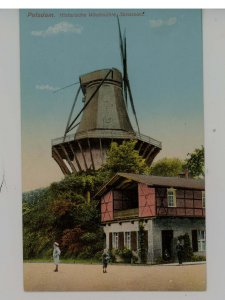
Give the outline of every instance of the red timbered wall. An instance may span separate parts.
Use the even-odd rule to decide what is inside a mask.
[[[157,188],[149,187],[146,184],[138,183],[138,208],[139,206],[138,215],[140,217],[165,216],[205,217],[205,208],[202,207],[202,191],[179,189],[176,190],[176,207],[168,207],[167,196],[167,188],[163,187],[164,188],[155,187]],[[121,194],[119,191],[115,192],[115,198],[113,201],[114,196],[112,191],[110,191],[102,197],[101,200],[101,221],[104,222],[113,220],[113,209],[119,210],[123,210],[121,202]],[[115,208],[113,202],[115,200]]]
[[[155,198],[155,188],[148,187],[147,185],[140,183],[138,185],[138,189],[139,207],[139,217],[149,217],[154,216],[156,215]]]
[[[102,195],[101,202],[101,220],[102,222],[109,221],[113,220],[113,193],[114,192],[110,191],[108,193],[103,196]]]
[[[168,207],[167,196],[167,189],[165,188],[156,188],[157,211],[157,215],[160,216],[194,216],[200,217],[205,216],[205,210],[202,206],[202,191],[188,190],[180,189],[176,189],[176,207]]]

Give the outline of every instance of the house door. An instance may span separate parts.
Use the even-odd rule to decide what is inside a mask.
[[[162,230],[162,258],[165,260],[170,260],[172,258],[173,254],[172,248],[173,236],[173,230]]]

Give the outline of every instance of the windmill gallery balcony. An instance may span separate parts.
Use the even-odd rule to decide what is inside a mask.
[[[161,142],[137,132],[130,132],[114,130],[102,130],[92,130],[75,134],[66,135],[65,140],[63,137],[52,140],[52,156],[57,162],[64,174],[76,173],[83,170],[94,169],[92,170],[98,169],[103,165],[106,159],[106,153],[109,148],[112,141],[115,141],[120,144],[125,140],[138,140],[135,149],[138,150],[140,155],[145,159],[147,164],[150,166],[154,158],[162,148]]]

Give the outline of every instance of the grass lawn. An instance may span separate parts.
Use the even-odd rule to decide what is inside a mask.
[[[64,263],[73,263],[92,264],[100,264],[101,262],[100,260],[94,259],[74,259],[70,258],[66,259],[63,258],[59,260],[61,261],[59,262]],[[24,263],[49,263],[53,262],[53,259],[51,258],[33,258],[35,259],[30,259],[26,260],[25,258]]]

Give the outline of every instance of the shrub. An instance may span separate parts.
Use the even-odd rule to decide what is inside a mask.
[[[113,262],[117,261],[116,260],[116,256],[118,256],[125,262],[129,263],[131,262],[131,258],[133,257],[132,251],[131,250],[127,248],[122,248],[124,249],[112,249],[110,255],[112,263]]]
[[[103,251],[99,251],[95,254],[94,258],[99,261],[102,261],[102,257]]]
[[[112,263],[116,262],[115,249],[111,249],[109,252],[110,260]]]
[[[201,255],[193,255],[191,259],[191,261],[195,262],[200,261],[206,261],[206,257]]]
[[[94,254],[93,256],[93,252],[92,247],[88,246],[86,247],[78,254],[77,258],[82,259],[88,259],[93,258]]]
[[[132,256],[132,251],[129,249],[125,248],[121,250],[119,250],[118,255],[122,257],[121,258],[126,262],[129,262],[130,264]]]

